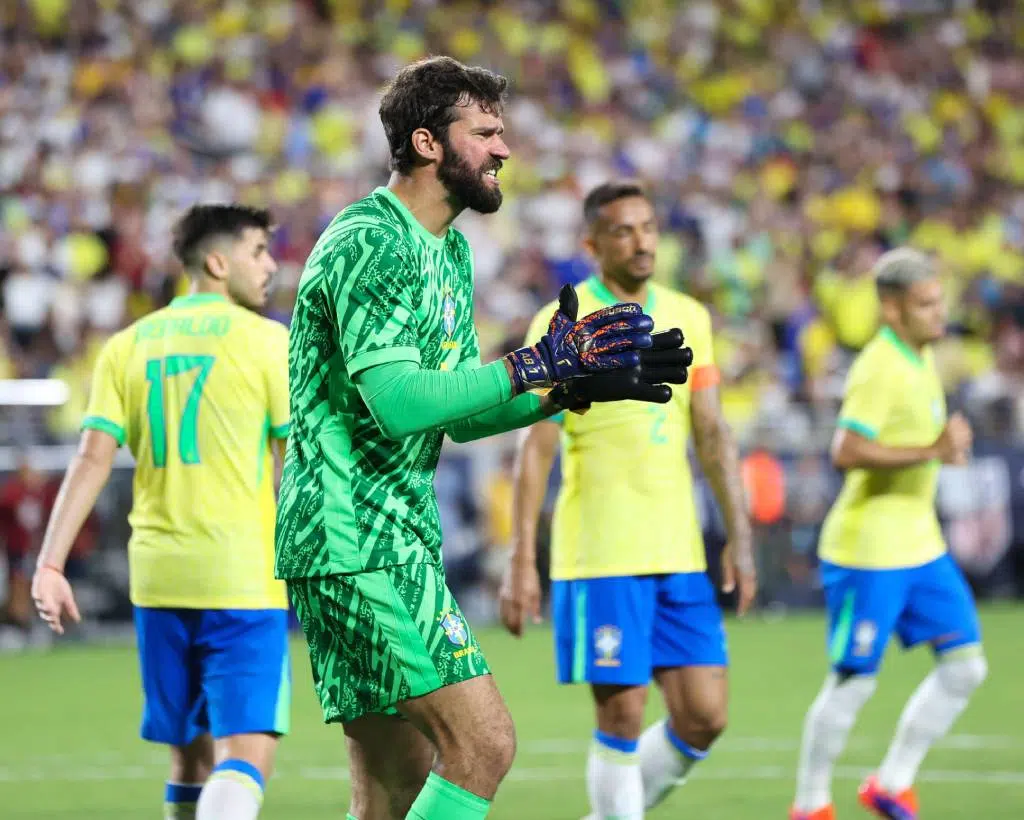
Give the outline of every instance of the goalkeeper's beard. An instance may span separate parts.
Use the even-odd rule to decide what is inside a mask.
[[[459,210],[466,208],[484,214],[494,213],[500,208],[503,198],[501,188],[490,186],[484,179],[484,174],[493,168],[500,167],[500,163],[492,161],[477,169],[473,169],[466,160],[457,153],[445,139],[442,143],[444,156],[438,168],[438,177]]]

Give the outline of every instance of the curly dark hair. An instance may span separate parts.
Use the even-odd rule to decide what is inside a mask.
[[[467,66],[450,57],[438,56],[425,59],[403,68],[389,85],[380,104],[379,113],[389,142],[392,169],[405,175],[416,165],[416,157],[411,142],[412,133],[419,128],[426,128],[439,140],[446,142],[448,126],[457,118],[456,106],[467,106],[476,103],[485,111],[497,115],[503,110],[508,82],[506,78],[481,67]]]
[[[226,236],[239,237],[245,228],[257,228],[270,232],[272,225],[272,214],[268,210],[233,204],[206,204],[194,205],[180,217],[173,227],[173,252],[187,270],[201,265],[201,246],[209,239],[216,236]]]

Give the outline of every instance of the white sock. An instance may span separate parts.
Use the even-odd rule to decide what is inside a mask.
[[[882,788],[893,794],[899,794],[912,785],[920,766],[933,743],[945,735],[967,705],[970,697],[986,678],[988,664],[979,652],[943,658],[915,691],[902,712],[895,735],[879,771],[879,781]]]
[[[204,786],[197,805],[196,820],[256,820],[259,814],[263,798],[263,778],[257,768],[242,760],[232,759],[223,762],[216,767]]]
[[[642,820],[644,813],[644,799],[643,784],[637,751],[638,741],[618,738],[596,730],[587,761],[586,780],[594,820]]]
[[[702,751],[692,747],[676,735],[667,721],[663,720],[647,728],[641,736],[638,749],[642,776],[645,809],[649,809],[659,804],[673,788],[683,784],[691,768],[698,762],[707,757],[709,751]]]
[[[834,763],[845,746],[849,733],[855,722],[857,714],[874,692],[876,682],[873,676],[852,676],[841,680],[837,674],[830,673],[822,689],[808,711],[805,720],[797,773],[795,806],[799,811],[813,812],[831,803],[831,782]]]

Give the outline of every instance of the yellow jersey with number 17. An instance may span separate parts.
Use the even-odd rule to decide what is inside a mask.
[[[679,326],[695,356],[686,385],[674,385],[671,403],[662,405],[631,401],[595,404],[586,414],[565,413],[555,418],[562,425],[562,485],[557,499],[552,528],[551,578],[558,580],[704,571],[706,559],[687,450],[690,433],[690,402],[692,392],[718,384],[718,372],[713,362],[710,315],[705,307],[691,297],[653,283],[649,285],[645,311],[655,320],[655,332]],[[592,277],[578,287],[579,317],[618,301],[598,278]],[[557,302],[543,307],[533,321],[527,337],[529,344],[544,334]]]
[[[210,293],[179,298],[113,336],[100,352],[83,427],[105,432],[130,448],[136,462],[129,548],[131,600],[136,606],[215,609],[286,609],[285,585],[273,576],[275,507],[271,438],[287,437],[289,418],[286,327]]]
[[[818,554],[823,560],[846,567],[872,569],[906,568],[922,565],[944,554],[945,547],[934,504],[940,466],[938,460],[899,469],[854,469],[847,472],[842,489],[825,522]],[[940,435],[946,422],[944,391],[929,348],[920,355],[911,349],[890,328],[884,328],[862,351],[850,369],[838,425],[887,446],[918,447],[931,445]]]

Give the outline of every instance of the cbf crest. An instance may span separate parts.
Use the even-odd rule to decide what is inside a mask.
[[[595,665],[603,667],[617,667],[622,664],[619,655],[622,643],[622,634],[620,629],[612,625],[605,625],[597,628],[594,632]]]
[[[467,626],[459,614],[451,610],[445,613],[440,622],[446,636],[451,643],[460,647],[464,646],[468,643],[469,637]]]
[[[453,338],[455,334],[457,313],[456,308],[456,302],[452,290],[449,286],[445,286],[443,293],[442,304],[442,327],[444,338],[441,345],[443,350],[450,350],[458,348],[458,344]]]

